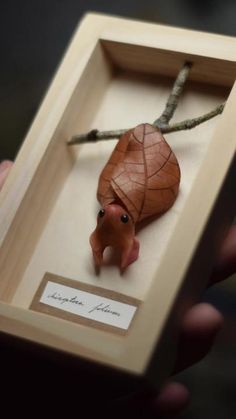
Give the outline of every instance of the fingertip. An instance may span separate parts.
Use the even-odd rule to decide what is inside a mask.
[[[224,320],[222,315],[215,307],[210,304],[206,303],[199,303],[191,308],[186,314],[184,318],[182,326],[182,330],[185,334],[192,335],[197,335],[200,337],[206,336],[208,337],[216,334],[222,327]]]
[[[8,160],[3,160],[0,164],[0,172],[1,172],[12,167],[13,163],[12,161]]]
[[[181,412],[186,408],[189,403],[190,399],[190,394],[188,390],[185,386],[180,383],[176,382],[172,382],[165,385],[162,390],[157,399],[154,401],[153,408],[157,413],[161,413],[163,415],[168,413],[168,417],[172,415],[176,415]]]
[[[0,189],[1,189],[4,183],[11,168],[13,164],[12,162],[8,160],[5,160],[0,163]]]
[[[229,230],[219,250],[219,253],[212,273],[209,282],[209,286],[213,284],[223,280],[230,276],[236,272],[236,225],[232,225]]]
[[[211,349],[217,334],[222,327],[223,321],[223,317],[220,312],[211,305],[206,303],[201,303],[192,307],[186,314],[183,320],[180,336],[176,361],[176,364],[173,373],[176,373],[187,368],[205,357]]]

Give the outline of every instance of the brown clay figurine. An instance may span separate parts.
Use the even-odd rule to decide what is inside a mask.
[[[135,235],[135,225],[148,217],[161,215],[172,206],[178,194],[180,179],[180,170],[178,162],[172,150],[163,137],[159,129],[149,124],[141,124],[125,133],[118,142],[99,178],[97,197],[102,207],[98,214],[96,228],[90,237],[90,241],[96,266],[100,267],[103,261],[103,252],[108,245],[121,252],[121,269],[124,269],[138,258],[139,250],[139,243]]]

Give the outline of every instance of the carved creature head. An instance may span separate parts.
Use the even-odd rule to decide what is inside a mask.
[[[139,245],[137,239],[134,237],[135,233],[135,226],[132,218],[123,207],[117,204],[110,204],[99,210],[97,218],[97,226],[96,228],[90,237],[90,242],[93,252],[95,263],[99,268],[103,261],[103,253],[106,247],[110,246],[119,251],[121,255],[121,269],[124,269],[138,257]]]

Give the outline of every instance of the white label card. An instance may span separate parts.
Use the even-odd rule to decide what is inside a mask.
[[[127,331],[137,309],[137,306],[125,303],[92,293],[65,285],[50,281],[48,280],[39,301],[44,304],[69,313],[80,316],[89,320],[91,320],[122,329]]]

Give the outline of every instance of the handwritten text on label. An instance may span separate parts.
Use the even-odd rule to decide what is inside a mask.
[[[39,302],[56,308],[89,319],[116,327],[127,330],[136,311],[137,307],[133,305],[127,304],[88,292],[80,290],[54,282],[48,281]]]

